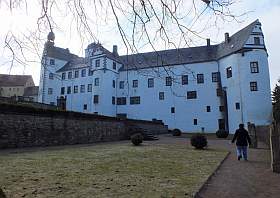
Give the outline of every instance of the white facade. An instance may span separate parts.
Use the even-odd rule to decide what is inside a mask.
[[[39,94],[39,102],[56,104],[59,97],[66,97],[66,110],[90,113],[97,113],[101,115],[114,116],[124,115],[129,118],[147,120],[160,119],[172,129],[177,128],[185,132],[214,132],[223,127],[233,133],[240,123],[250,122],[260,126],[270,124],[272,107],[271,101],[268,63],[265,45],[260,23],[256,21],[231,37],[226,37],[225,42],[215,46],[206,46],[195,48],[182,49],[182,59],[173,61],[167,57],[171,55],[177,56],[176,50],[161,51],[161,65],[157,64],[152,60],[146,60],[158,56],[156,52],[125,56],[118,56],[116,50],[111,53],[99,44],[94,43],[87,46],[85,59],[71,54],[66,50],[52,46],[45,48],[45,53],[43,57]],[[220,78],[213,76],[217,71]],[[166,64],[162,64],[165,57],[166,53]],[[135,62],[126,61],[127,57]],[[222,91],[222,96],[216,93]],[[209,51],[209,55],[204,54]],[[77,72],[78,76],[74,77]]]

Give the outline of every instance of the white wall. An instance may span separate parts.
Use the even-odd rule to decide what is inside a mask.
[[[218,72],[218,66],[216,62],[210,62],[206,63],[202,63],[183,65],[168,67],[169,73],[175,78],[171,87],[165,85],[165,77],[168,76],[164,68],[146,69],[135,71],[129,71],[128,76],[126,71],[120,73],[119,81],[126,81],[126,85],[124,90],[120,90],[118,85],[118,97],[127,97],[127,105],[118,105],[118,113],[126,113],[129,118],[152,120],[153,118],[160,119],[171,128],[179,128],[184,131],[193,132],[201,131],[203,126],[205,131],[210,132],[215,132],[218,128],[218,121],[221,117],[221,114],[219,110],[220,101],[216,94],[217,84],[216,82],[212,82],[212,72]],[[131,105],[129,100],[131,96],[141,96],[141,104],[135,105]],[[186,99],[187,91],[197,91],[197,99]],[[181,77],[182,73],[188,75],[188,85],[181,85]],[[197,84],[196,74],[204,74],[204,84]],[[154,88],[148,88],[148,78],[151,78],[154,77]],[[138,88],[132,88],[132,80],[138,80]],[[165,92],[165,100],[159,100],[159,92]],[[211,112],[206,112],[206,106],[211,106]],[[193,119],[198,119],[198,125],[193,125]],[[171,113],[171,107],[175,107],[175,113]]]

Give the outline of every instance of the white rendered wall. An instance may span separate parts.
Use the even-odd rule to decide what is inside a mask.
[[[242,85],[242,94],[243,102],[242,109],[243,111],[244,123],[250,122],[259,125],[267,125],[271,123],[272,108],[271,93],[269,77],[269,71],[268,67],[267,54],[265,50],[258,49],[260,50],[254,50],[246,53],[242,56],[239,57],[239,65],[241,73],[240,80]],[[250,66],[250,62],[258,62],[259,69],[259,73],[251,73]],[[256,91],[250,91],[250,82],[257,82],[258,90]]]
[[[39,88],[39,102],[44,102],[42,103],[50,104],[52,101],[55,105],[56,104],[57,98],[56,98],[60,93],[61,75],[59,75],[56,71],[63,67],[67,62],[66,61],[48,57],[46,57],[44,63],[41,67],[41,72]],[[52,88],[53,89],[53,93],[51,94],[52,95],[48,94],[48,88]],[[54,65],[50,65],[50,59],[54,59],[55,60],[55,64]],[[54,74],[53,79],[49,79],[49,74],[52,73]]]
[[[118,105],[118,113],[126,113],[129,118],[151,120],[154,118],[161,120],[171,128],[177,128],[187,132],[195,132],[202,131],[203,127],[205,132],[215,132],[218,128],[218,119],[221,119],[221,114],[219,110],[220,100],[216,95],[217,83],[212,81],[212,72],[218,72],[218,66],[216,62],[210,62],[206,63],[202,63],[174,66],[167,68],[175,79],[171,87],[165,85],[165,79],[168,73],[162,68],[146,69],[135,71],[121,72],[119,81],[126,81],[124,90],[118,88],[118,97],[127,97],[127,105]],[[137,105],[131,105],[128,99],[132,96],[141,96],[141,103]],[[197,91],[197,99],[186,99],[186,95],[187,91]],[[181,85],[181,77],[182,73],[188,75],[188,85]],[[197,74],[204,74],[204,84],[197,84],[196,78]],[[148,78],[151,78],[154,77],[154,88],[148,88]],[[138,80],[138,88],[132,88],[132,80]],[[164,100],[159,100],[159,92],[165,92]],[[211,106],[211,112],[206,112],[206,106]],[[198,124],[194,126],[193,119],[197,119]],[[171,107],[175,107],[175,113],[171,113]]]

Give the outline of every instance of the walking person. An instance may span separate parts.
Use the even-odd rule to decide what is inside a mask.
[[[251,144],[251,140],[249,136],[248,131],[244,128],[244,124],[239,124],[239,129],[237,129],[232,140],[232,143],[234,143],[236,139],[237,153],[237,157],[239,161],[242,157],[243,155],[243,157],[246,162],[248,158],[247,153],[248,142],[250,144]]]

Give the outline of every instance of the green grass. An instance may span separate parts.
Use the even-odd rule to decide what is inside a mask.
[[[133,146],[129,143],[121,143],[107,144],[105,145],[64,147],[39,151],[29,150],[20,153],[0,152],[0,186],[4,191],[8,197],[107,197],[192,197],[193,193],[200,187],[207,178],[215,169],[219,163],[225,156],[227,152],[215,150],[195,150],[190,148],[186,145],[174,144],[164,145],[147,143],[142,146]]]

